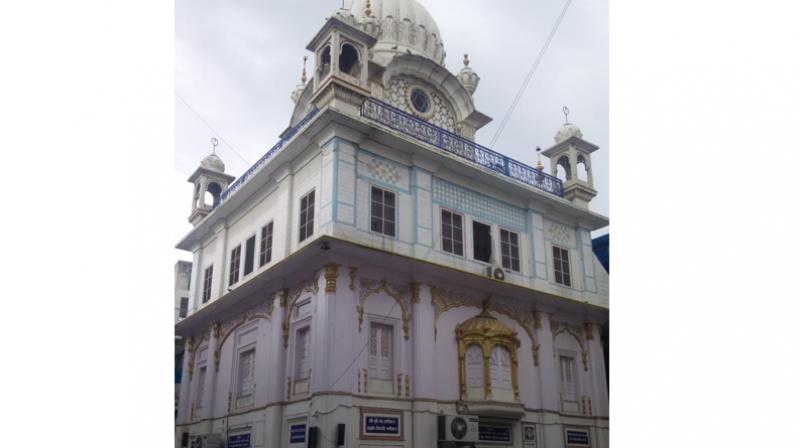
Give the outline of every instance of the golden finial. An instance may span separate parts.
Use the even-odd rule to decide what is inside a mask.
[[[371,17],[371,13],[372,13],[371,9],[371,5],[370,0],[368,0],[366,1],[365,10],[365,14],[367,17]]]
[[[469,58],[467,53],[465,53],[464,56],[463,62],[465,67],[469,65]]]
[[[308,58],[309,57],[305,56],[303,58],[303,68],[301,77],[301,81],[304,85],[305,84],[307,80],[306,67],[306,63]]]

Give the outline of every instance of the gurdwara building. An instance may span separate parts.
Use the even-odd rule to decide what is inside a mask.
[[[444,65],[445,50],[436,22],[416,0],[355,0],[333,13],[306,46],[313,66],[291,95],[295,105],[289,127],[257,163],[235,180],[217,154],[208,155],[188,180],[193,184],[190,231],[176,246],[193,254],[187,316],[175,325],[185,344],[176,426],[176,446],[209,447],[484,447],[608,447],[608,385],[599,328],[608,322],[608,275],[593,254],[590,232],[608,225],[608,219],[588,209],[594,190],[590,156],[598,147],[584,139],[578,127],[569,123],[557,130],[554,145],[542,152],[552,169],[527,165],[475,143],[475,133],[491,120],[472,101],[480,79],[465,57],[463,69],[453,74]]]

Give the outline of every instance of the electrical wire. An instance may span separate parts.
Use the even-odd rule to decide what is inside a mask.
[[[572,1],[573,0],[567,0],[543,46],[540,50],[520,88],[513,100],[488,146],[493,148],[503,131],[511,116],[515,110],[531,79],[549,46],[555,34],[558,29],[563,18]]]
[[[246,164],[246,166],[252,165],[230,144],[193,108],[176,90],[175,95],[196,117],[208,128],[237,156]]]

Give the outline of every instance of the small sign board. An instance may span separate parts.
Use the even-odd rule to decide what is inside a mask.
[[[511,426],[505,425],[501,425],[479,424],[479,441],[494,442],[501,442],[512,443],[512,430]]]
[[[589,431],[587,429],[573,428],[565,428],[565,445],[569,447],[591,447]]]
[[[251,448],[251,435],[248,433],[244,434],[229,435],[228,439],[227,448]]]
[[[384,409],[361,408],[361,438],[365,439],[380,440],[403,440],[403,417],[402,412]]]
[[[299,443],[305,443],[306,439],[306,424],[295,424],[290,426],[290,444]]]
[[[534,424],[523,424],[523,441],[526,447],[530,446],[531,447],[536,447],[536,428]]]

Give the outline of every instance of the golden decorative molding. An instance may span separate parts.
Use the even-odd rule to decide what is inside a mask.
[[[356,279],[358,268],[356,267],[351,267],[353,266],[349,267],[349,289],[354,292],[356,285]]]
[[[408,304],[405,297],[408,293],[407,288],[400,286],[390,284],[384,279],[376,281],[361,277],[361,292],[359,298],[359,305],[357,306],[359,333],[361,332],[365,309],[365,302],[369,297],[382,291],[395,300],[400,307],[402,312],[404,339],[409,340],[410,315],[408,308]]]
[[[397,395],[398,397],[402,397],[403,393],[403,388],[402,390],[403,382],[403,374],[398,372],[397,377]]]
[[[406,398],[410,398],[410,378],[408,374],[406,374],[405,377],[405,396]]]
[[[315,296],[319,290],[318,280],[319,278],[319,271],[316,271],[312,276],[301,285],[287,291],[286,289],[282,290],[282,304],[286,309],[286,314],[283,323],[282,329],[284,345],[285,350],[288,347],[289,332],[292,313],[297,302],[303,293],[313,293]]]
[[[418,282],[411,282],[410,284],[411,298],[411,303],[414,304],[420,303],[420,288],[421,284]]]
[[[285,308],[286,306],[288,293],[288,289],[283,288],[280,292],[280,307]]]
[[[273,300],[268,301],[243,312],[240,318],[230,319],[223,324],[217,323],[212,325],[215,337],[214,357],[215,371],[219,371],[219,367],[222,348],[225,342],[232,333],[240,327],[245,324],[258,319],[270,320],[273,309]],[[220,334],[224,335],[220,339]]]
[[[593,329],[593,323],[588,321],[584,323],[584,330],[586,334],[586,340],[594,340]]]
[[[339,264],[331,263],[326,265],[325,266],[325,274],[324,274],[326,282],[325,292],[330,293],[336,293],[337,288],[337,284]]]
[[[553,335],[553,341],[555,347],[555,340],[558,334],[565,333],[569,334],[577,341],[581,351],[581,355],[584,371],[588,371],[588,352],[583,343],[582,336],[583,331],[579,328],[574,328],[566,323],[560,323],[552,319],[551,320],[551,331]],[[555,350],[554,355],[555,357]]]
[[[438,332],[437,323],[442,314],[449,310],[459,307],[482,307],[481,302],[478,298],[461,295],[451,291],[446,291],[432,285],[429,285],[431,292],[431,300],[435,310],[434,321],[434,335],[436,340]],[[535,313],[528,313],[505,305],[493,303],[486,305],[488,309],[504,315],[513,320],[525,331],[531,342],[531,350],[533,361],[535,367],[539,367],[539,354],[540,344],[538,344],[533,330],[536,326]]]
[[[541,329],[542,324],[541,319],[541,312],[537,310],[533,310],[534,323],[534,327],[536,330]]]
[[[484,400],[492,400],[492,394],[490,361],[492,349],[496,346],[500,346],[508,350],[512,360],[511,373],[512,387],[515,401],[519,401],[519,388],[517,372],[518,368],[517,351],[520,344],[516,331],[497,320],[489,311],[487,298],[479,314],[461,323],[456,326],[456,337],[458,342],[459,358],[459,387],[461,400],[467,400],[466,355],[466,348],[474,344],[481,348],[483,355]]]

